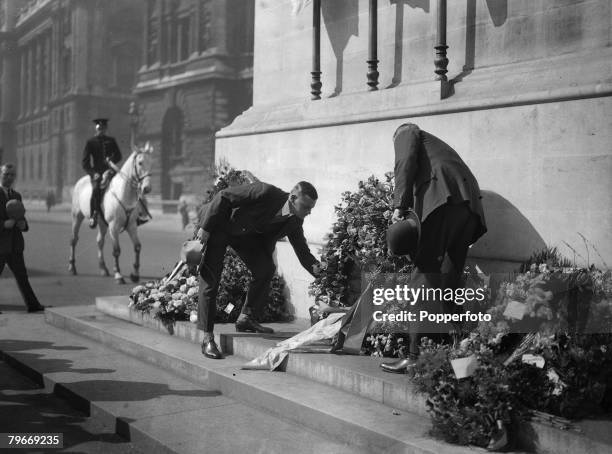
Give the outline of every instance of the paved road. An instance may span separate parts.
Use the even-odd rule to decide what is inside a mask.
[[[70,236],[70,214],[65,210],[52,210],[50,214],[43,210],[29,209],[27,214],[31,230],[25,234],[26,249],[25,260],[34,290],[43,304],[56,306],[93,303],[95,296],[102,296],[128,294],[133,285],[129,279],[134,256],[132,244],[127,234],[123,233],[120,240],[122,251],[120,262],[121,270],[129,283],[125,285],[117,285],[112,278],[101,277],[98,268],[97,259],[96,230],[91,230],[85,224],[81,227],[79,243],[76,252],[76,263],[79,276],[73,276],[68,273],[69,240]],[[183,241],[191,236],[191,231],[181,231],[178,215],[168,215],[154,214],[155,219],[139,229],[142,246],[141,257],[141,279],[156,279],[161,277],[172,269],[178,257],[178,252]],[[7,267],[0,278],[0,311],[23,310],[24,306],[12,274]],[[107,238],[105,249],[105,258],[107,266],[112,273],[113,260],[110,243]]]
[[[78,276],[71,276],[67,270],[69,250],[70,216],[66,209],[55,209],[48,213],[40,208],[30,208],[26,202],[30,231],[25,234],[26,247],[25,258],[32,285],[42,304],[56,306],[93,304],[95,296],[128,294],[134,284],[118,285],[111,278],[99,276],[97,260],[96,232],[83,225],[76,255]],[[57,397],[47,392],[19,372],[0,360],[0,432],[63,432],[65,449],[53,452],[106,453],[138,453],[134,446],[114,434],[114,428],[98,426],[84,414],[74,409]],[[143,247],[141,258],[141,279],[158,279],[172,269],[183,241],[191,236],[191,231],[181,232],[178,217],[157,213],[154,220],[140,228],[140,236]],[[11,272],[6,268],[0,278],[0,310],[5,314],[24,311],[25,307]],[[122,253],[120,264],[123,273],[128,277],[133,261],[133,249],[128,236],[122,233],[121,243]],[[105,259],[110,271],[113,267],[111,247],[108,242],[105,248]],[[45,450],[30,449],[13,451],[39,453]],[[33,318],[41,314],[31,314]]]

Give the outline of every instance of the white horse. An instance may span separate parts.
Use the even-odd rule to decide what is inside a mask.
[[[118,284],[124,284],[125,280],[120,272],[119,261],[120,252],[119,233],[126,229],[134,246],[135,260],[130,278],[134,282],[139,281],[139,272],[141,244],[137,234],[137,220],[139,208],[139,197],[151,191],[150,176],[152,161],[152,147],[147,143],[142,149],[135,148],[116,175],[112,179],[104,195],[101,204],[104,218],[98,214],[98,233],[97,238],[99,267],[103,276],[110,276],[104,260],[103,250],[105,237],[108,230],[113,245],[114,269],[114,278]],[[77,274],[75,264],[75,247],[78,241],[78,234],[81,224],[85,217],[90,217],[90,202],[92,187],[89,176],[84,176],[75,184],[72,199],[72,230],[69,270],[73,275]]]

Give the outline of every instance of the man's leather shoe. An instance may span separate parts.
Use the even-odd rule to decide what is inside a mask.
[[[89,223],[89,227],[92,229],[96,228],[97,224],[97,216],[93,216],[95,217],[90,218]]]
[[[408,369],[415,366],[417,360],[406,358],[392,363],[381,363],[380,366],[384,371],[394,373],[406,373]]]
[[[27,312],[30,313],[38,312],[43,311],[45,310],[45,306],[38,304],[40,305],[29,307],[28,306]]]
[[[265,327],[261,325],[254,320],[250,317],[246,318],[237,320],[235,324],[236,331],[241,332],[253,332],[258,333],[271,334],[275,331],[271,328]]]
[[[207,357],[213,359],[222,359],[223,357],[216,344],[214,340],[211,340],[207,342],[203,342],[202,345],[201,349],[203,354]]]

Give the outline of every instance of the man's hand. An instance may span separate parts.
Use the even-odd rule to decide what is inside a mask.
[[[12,229],[15,225],[16,221],[13,219],[9,219],[3,222],[5,223],[3,224],[5,229]]]
[[[405,210],[397,208],[394,211],[391,219],[393,224],[399,221],[404,219],[405,214]]]
[[[197,230],[196,239],[197,239],[203,244],[205,244],[207,242],[210,235],[210,233],[206,231],[202,228],[199,228],[198,232]]]
[[[94,173],[93,175],[93,179],[96,180],[100,180],[101,176],[99,173]]]
[[[26,228],[26,221],[22,219],[16,222],[16,225],[19,230],[24,231]]]

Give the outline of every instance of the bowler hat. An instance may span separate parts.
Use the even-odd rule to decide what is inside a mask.
[[[96,124],[107,125],[107,124],[109,120],[106,118],[97,118],[92,120],[94,124]]]
[[[201,262],[203,245],[199,240],[190,240],[184,242],[181,249],[180,256],[181,261],[185,262],[190,267],[198,265]]]
[[[24,219],[25,212],[25,208],[22,202],[16,199],[11,199],[6,204],[6,211],[9,218],[15,220],[19,220]]]
[[[387,231],[387,246],[392,255],[410,255],[413,260],[419,244],[421,229],[421,224],[419,219],[414,211],[409,211],[403,220],[397,222],[390,226]]]

